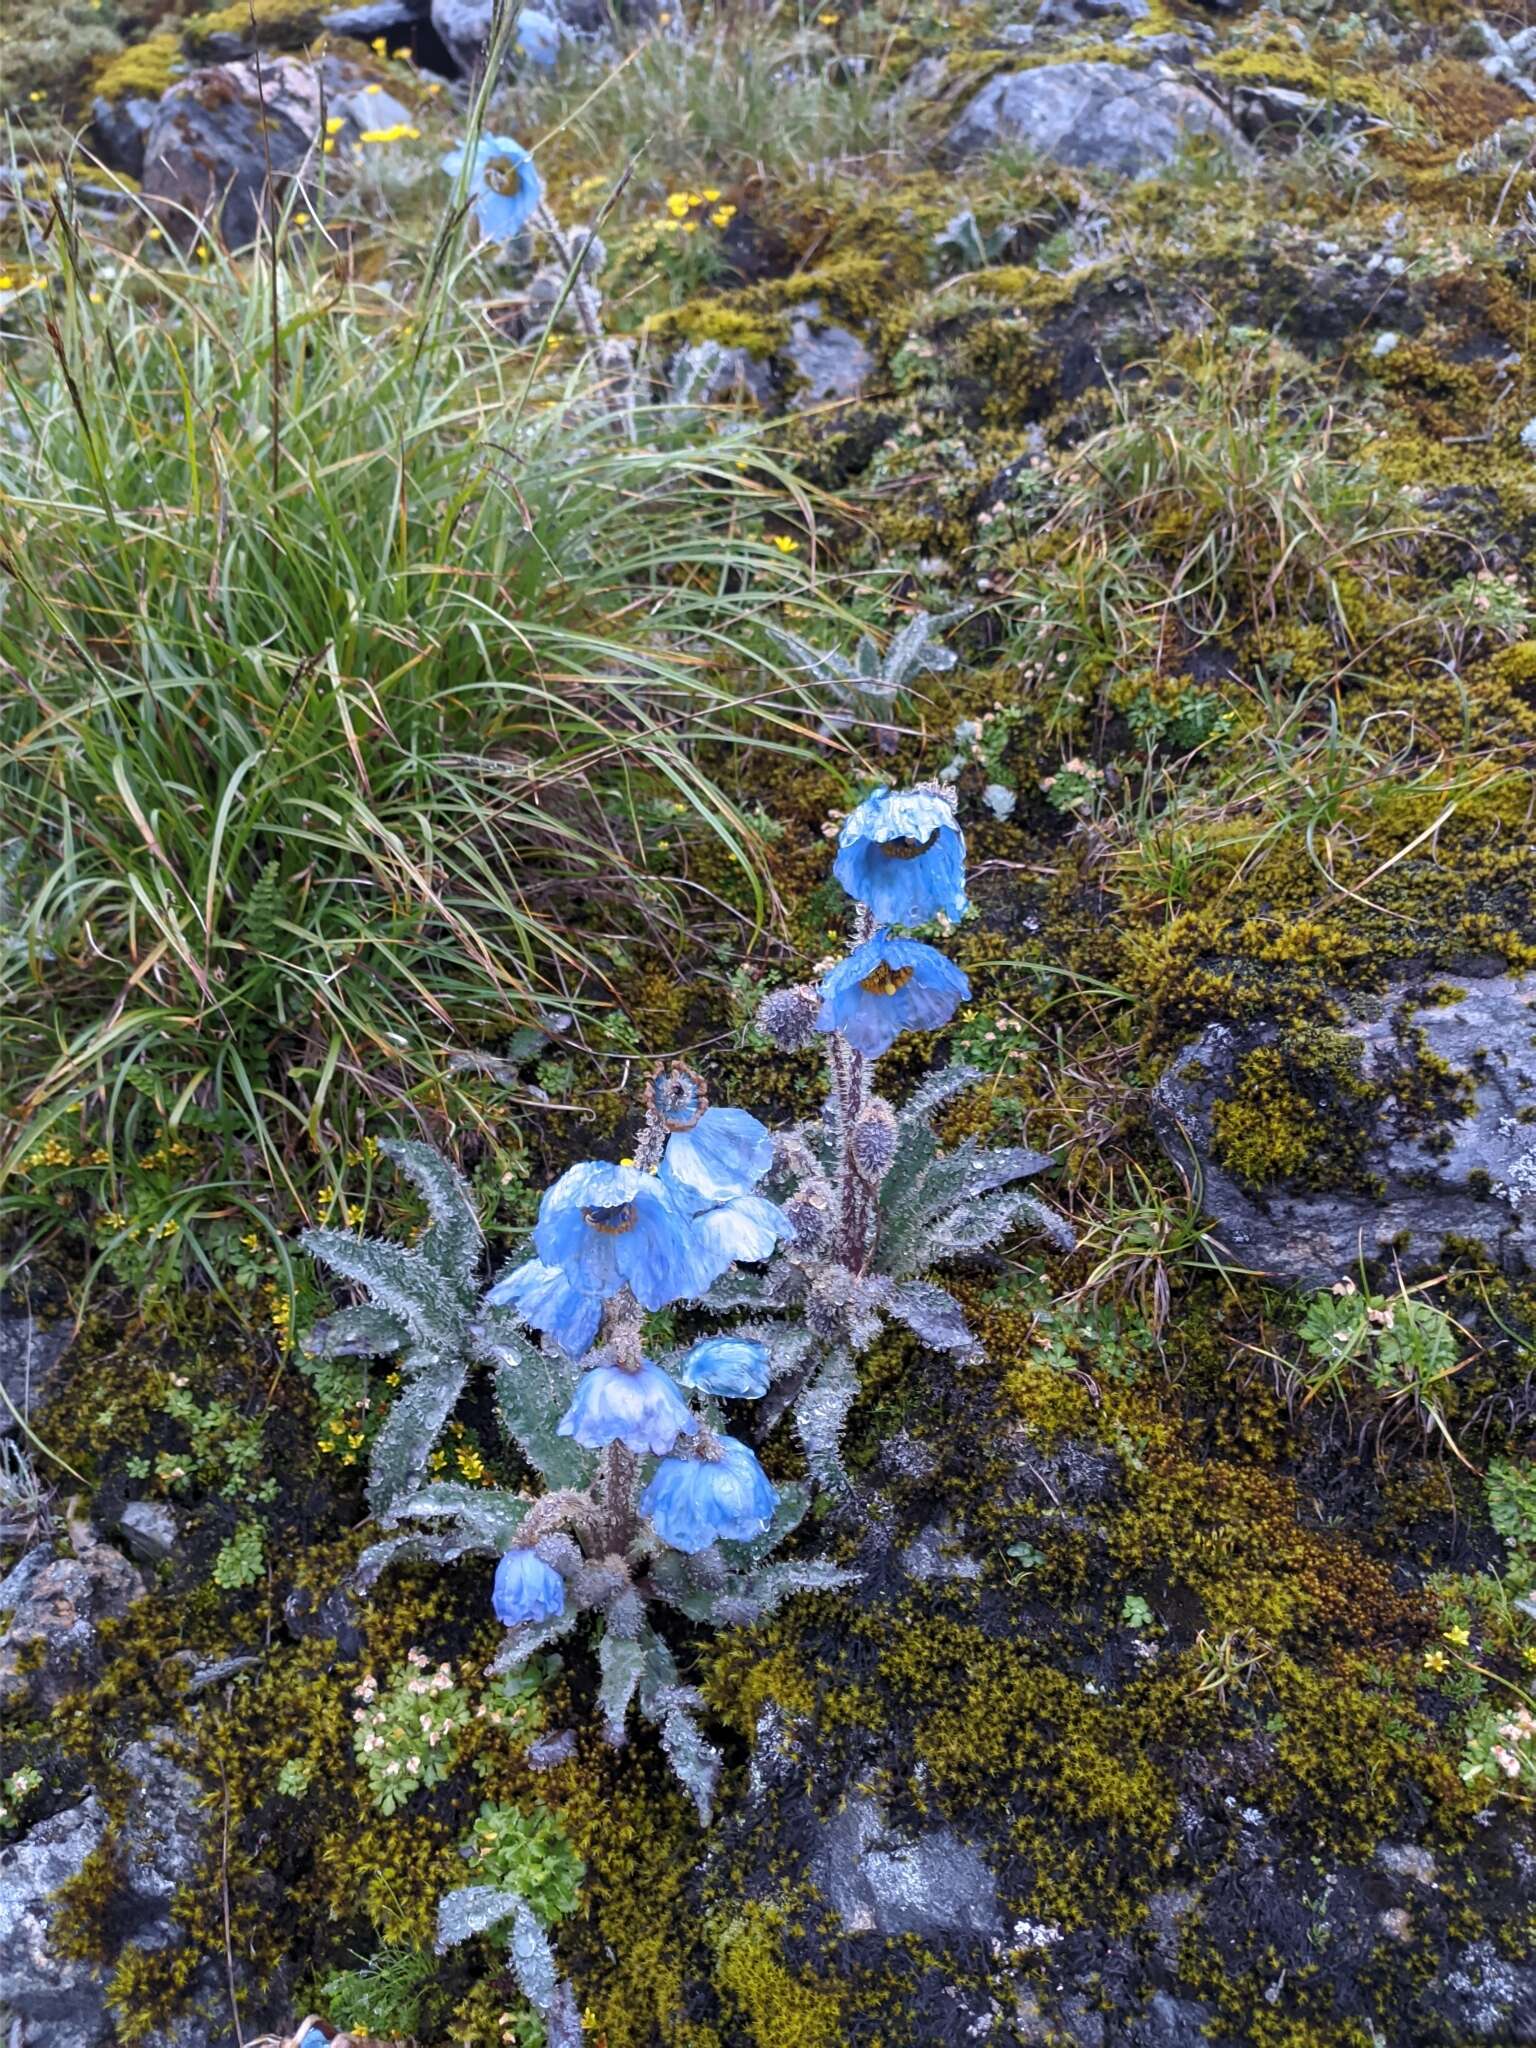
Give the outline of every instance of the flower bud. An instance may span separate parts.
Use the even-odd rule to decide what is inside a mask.
[[[865,1180],[877,1184],[883,1180],[893,1161],[897,1135],[896,1116],[890,1105],[880,1097],[873,1097],[859,1114],[853,1125],[851,1144],[854,1162]]]
[[[771,992],[763,998],[757,1013],[758,1028],[780,1049],[789,1052],[802,1050],[815,1040],[821,1003],[819,991],[811,986],[799,985]]]
[[[783,1211],[794,1232],[794,1244],[797,1252],[816,1255],[825,1245],[829,1231],[832,1195],[829,1184],[821,1179],[799,1189],[783,1206]]]

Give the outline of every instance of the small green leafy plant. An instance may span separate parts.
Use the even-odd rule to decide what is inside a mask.
[[[221,1547],[215,1559],[212,1570],[213,1581],[223,1588],[237,1590],[259,1583],[266,1571],[263,1547],[263,1532],[260,1522],[248,1521],[241,1524],[232,1536]]]
[[[524,1898],[545,1927],[576,1910],[585,1866],[573,1849],[556,1815],[543,1810],[528,1814],[515,1807],[484,1802],[470,1836],[460,1848],[475,1882],[500,1888]]]
[[[1361,1291],[1347,1279],[1312,1297],[1299,1328],[1309,1361],[1302,1369],[1309,1400],[1326,1393],[1347,1398],[1352,1393],[1369,1392],[1387,1404],[1411,1406],[1427,1429],[1436,1430],[1459,1457],[1445,1415],[1446,1384],[1465,1362],[1453,1323],[1444,1312],[1404,1291],[1390,1298]]]

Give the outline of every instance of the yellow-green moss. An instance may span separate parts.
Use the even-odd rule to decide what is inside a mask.
[[[114,102],[131,97],[158,98],[169,86],[183,66],[179,39],[175,35],[163,34],[147,38],[116,55],[100,67],[92,81],[97,95]]]
[[[842,2016],[842,2002],[834,1986],[809,1981],[793,1972],[785,1963],[780,1944],[781,1914],[770,1908],[748,1905],[735,1917],[710,1931],[718,1984],[738,2006],[743,2032],[730,2036],[749,2048],[841,2048],[847,2037]]]

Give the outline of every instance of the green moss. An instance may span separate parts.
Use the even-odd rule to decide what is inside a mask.
[[[165,34],[147,38],[116,55],[99,68],[93,79],[94,92],[112,102],[133,97],[157,98],[167,89],[183,66],[179,39],[175,35]]]
[[[1238,1062],[1233,1092],[1214,1106],[1213,1119],[1216,1158],[1252,1188],[1282,1181],[1313,1188],[1348,1186],[1358,1181],[1362,1144],[1376,1092],[1361,1076],[1361,1045],[1352,1035],[1302,1026],[1285,1033],[1276,1044],[1253,1049]]]
[[[741,2031],[729,2037],[753,2048],[841,2048],[847,2038],[842,2013],[842,2001],[834,1987],[805,1979],[786,1966],[781,1946],[782,1913],[770,1908],[749,1905],[737,1916],[711,1931],[718,1983],[739,2010]]]
[[[313,0],[232,0],[229,5],[189,19],[184,32],[187,49],[195,53],[215,35],[282,49],[301,48],[322,32],[325,9]]]

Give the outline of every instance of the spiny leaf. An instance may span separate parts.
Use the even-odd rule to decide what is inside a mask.
[[[414,1375],[402,1386],[372,1448],[368,1498],[377,1513],[387,1512],[425,1471],[430,1453],[461,1394],[468,1366],[463,1357],[433,1355],[417,1360]]]
[[[379,1148],[417,1188],[427,1204],[431,1221],[417,1249],[430,1264],[465,1287],[473,1286],[484,1244],[478,1218],[466,1184],[453,1165],[431,1146],[416,1140],[385,1140]]]
[[[959,1303],[941,1287],[927,1281],[911,1281],[891,1287],[885,1301],[889,1312],[906,1324],[922,1342],[940,1350],[967,1355],[976,1353],[979,1348]]]
[[[535,1345],[502,1314],[488,1309],[474,1332],[477,1352],[492,1362],[495,1398],[502,1425],[551,1488],[583,1488],[591,1478],[595,1455],[556,1431],[581,1374],[575,1363]]]
[[[840,1491],[848,1484],[840,1453],[841,1434],[858,1389],[858,1375],[848,1351],[840,1348],[830,1353],[794,1405],[795,1426],[812,1476],[821,1486]]]
[[[313,1327],[304,1340],[304,1350],[312,1357],[332,1359],[350,1356],[386,1356],[402,1348],[410,1339],[410,1331],[402,1320],[375,1304],[359,1304],[339,1310]]]
[[[639,1640],[628,1640],[604,1631],[598,1646],[601,1677],[598,1694],[598,1705],[603,1715],[607,1739],[614,1744],[622,1742],[627,1709],[638,1687],[646,1665],[651,1632],[648,1628]]]

